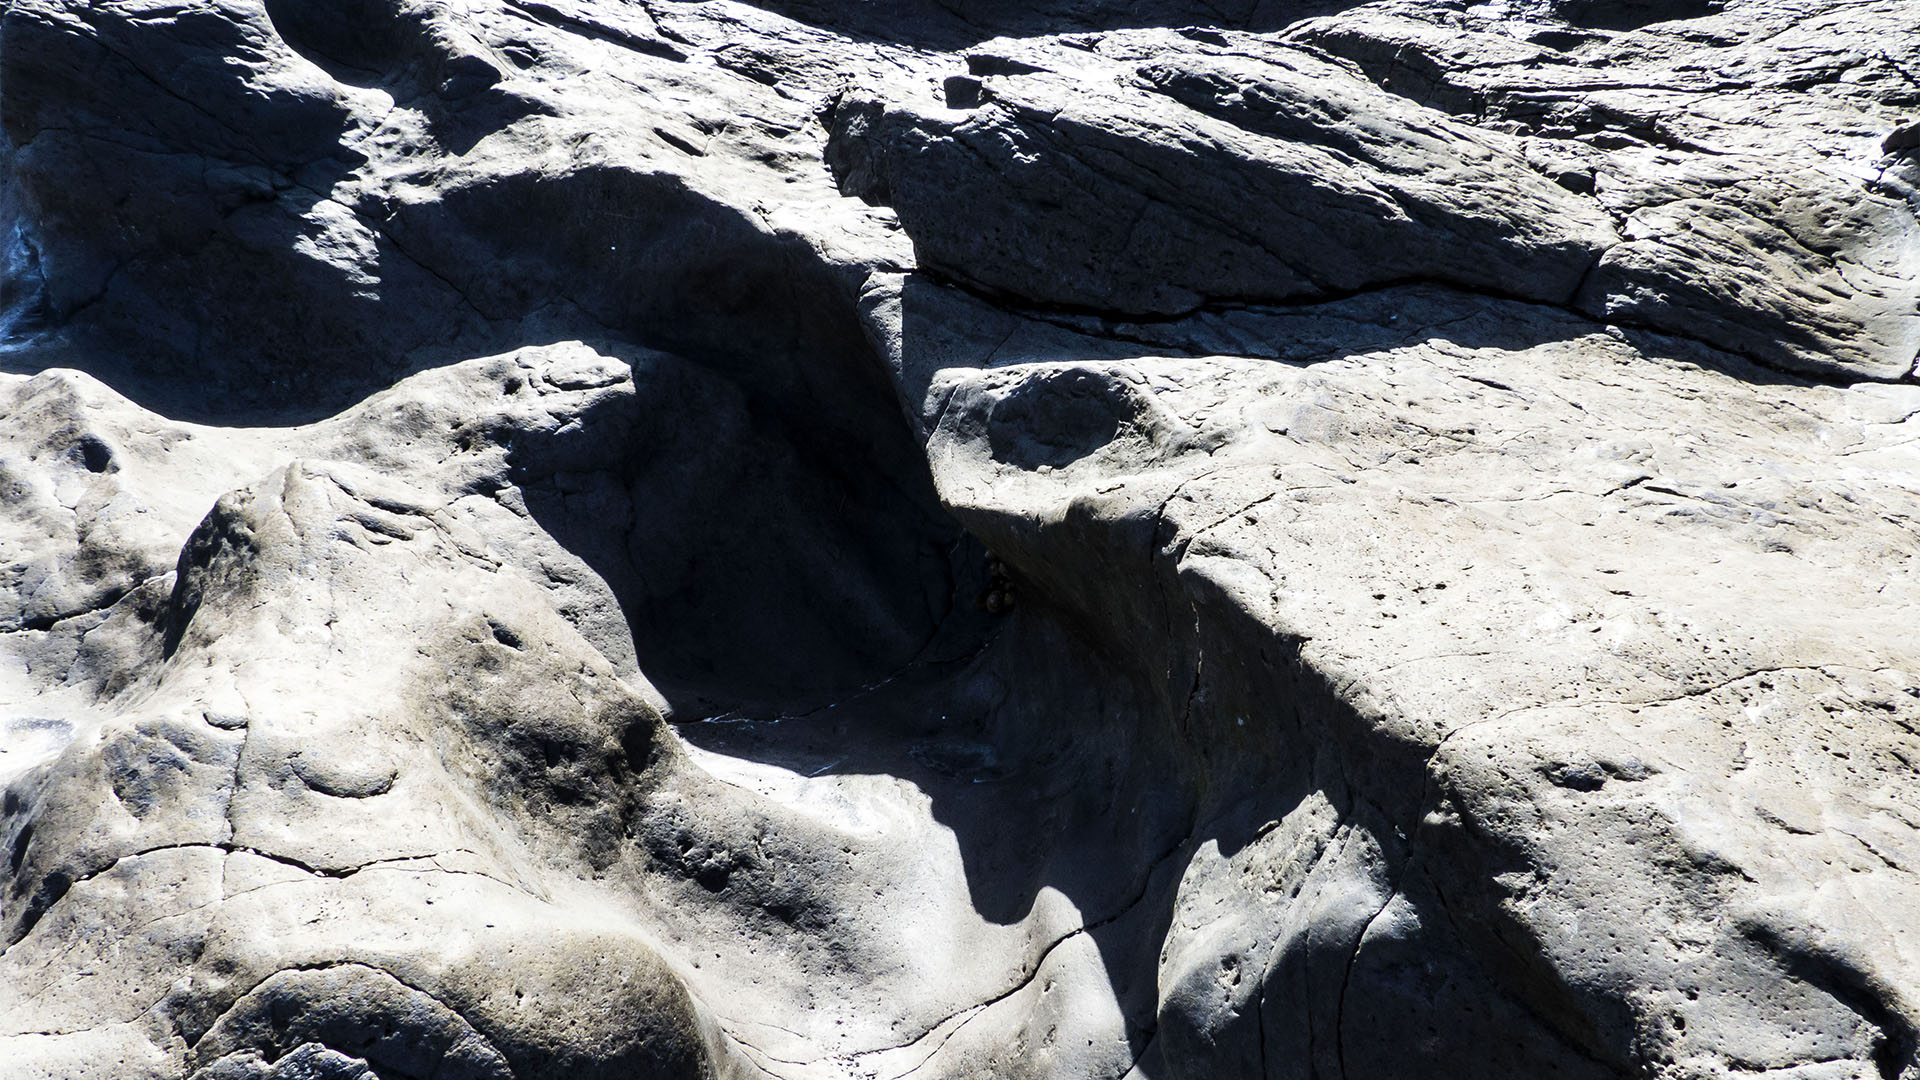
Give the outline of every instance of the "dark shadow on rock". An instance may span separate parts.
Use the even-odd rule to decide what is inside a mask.
[[[1497,1077],[1522,1066],[1601,1076],[1497,980],[1413,871],[1421,819],[1432,809],[1425,765],[1432,748],[1386,737],[1297,656],[1297,645],[1205,580],[1177,572],[1159,518],[1071,519],[1042,533],[1020,515],[969,517],[970,540],[929,500],[916,446],[883,400],[843,414],[874,426],[827,435],[813,424],[820,402],[762,391],[761,379],[668,360],[636,373],[636,394],[543,444],[515,448],[517,477],[537,518],[606,577],[626,608],[641,666],[674,704],[677,731],[697,747],[806,774],[881,774],[913,784],[958,843],[971,905],[986,921],[1006,925],[1028,917],[1042,888],[1060,891],[1081,911],[1141,1053],[1158,1037],[1161,1061],[1201,1069],[1227,1044],[1251,1061],[1263,1043],[1306,1046],[1306,1059],[1336,1070],[1349,1024],[1434,1031],[1412,1054],[1440,1074]],[[1361,869],[1334,869],[1324,915],[1265,951],[1222,958],[1249,965],[1264,989],[1237,1020],[1160,1009],[1156,967],[1183,873],[1202,846],[1231,857],[1312,798],[1325,803],[1341,835],[1376,852]],[[787,906],[791,900],[691,857],[712,847],[683,837],[651,854],[731,904]],[[1449,341],[1513,346],[1538,326],[1491,318],[1478,325],[1454,308]],[[1007,562],[1019,603],[1009,615],[988,615],[977,600],[992,583],[987,547]],[[1098,399],[1070,452],[1120,424],[1127,402]],[[1408,1058],[1355,1053],[1347,1075],[1384,1076]],[[1388,903],[1398,903],[1394,934],[1374,929]],[[1445,1022],[1472,1003],[1485,1023]],[[1448,872],[1475,883],[1471,865]]]
[[[642,670],[684,717],[778,704],[798,709],[855,691],[923,657],[952,613],[961,561],[978,551],[942,513],[897,421],[859,431],[846,422],[895,412],[889,400],[862,401],[857,382],[849,378],[838,401],[811,399],[776,372],[734,378],[691,362],[662,357],[636,364],[634,395],[605,399],[553,436],[520,435],[510,451],[513,478],[535,520],[606,579],[626,614]]]
[[[399,106],[420,110],[440,147],[456,156],[464,154],[482,138],[528,116],[549,111],[543,104],[499,87],[508,74],[493,59],[494,54],[461,28],[449,8],[388,0],[267,0],[265,7],[274,27],[289,46],[343,84],[385,90]]]
[[[350,191],[365,158],[349,146],[352,109],[323,84],[258,87],[237,63],[185,65],[158,80],[127,58],[223,44],[237,57],[267,49],[262,66],[285,62],[265,17],[208,9],[148,23],[89,6],[89,34],[38,11],[9,10],[0,65],[10,90],[0,107],[6,135],[8,253],[39,285],[10,307],[8,370],[80,367],[146,407],[177,419],[216,424],[294,425],[324,418],[422,368],[541,341],[616,333],[660,343],[720,364],[763,351],[795,352],[795,339],[812,336],[835,348],[833,331],[804,308],[818,304],[825,271],[797,237],[771,239],[745,213],[690,190],[679,178],[597,166],[551,175],[537,168],[445,189],[438,200],[394,206]],[[291,38],[341,79],[406,91],[427,116],[441,151],[457,154],[526,115],[533,106],[505,93],[474,65],[489,62],[446,21],[382,3],[363,5],[380,16],[348,27],[300,0],[271,5]]]
[[[331,196],[365,159],[344,143],[353,119],[349,106],[321,84],[259,82],[245,60],[271,71],[281,58],[263,18],[241,9],[198,8],[147,21],[113,6],[77,5],[63,11],[86,24],[84,33],[55,11],[14,7],[5,14],[0,70],[10,91],[0,103],[8,147],[9,227],[39,275],[42,333],[29,348],[41,368],[53,361],[83,368],[159,411],[188,420],[297,422],[320,417],[396,378],[408,350],[474,333],[478,323],[434,273],[412,261],[365,211]],[[149,70],[135,58],[183,54],[210,59]]]
[[[1042,888],[1069,896],[1110,977],[1137,1054],[1158,1038],[1162,1061],[1210,1075],[1290,1075],[1288,1061],[1351,1077],[1399,1077],[1411,1059],[1438,1075],[1498,1078],[1531,1068],[1576,1077],[1605,1077],[1492,974],[1419,875],[1433,871],[1415,857],[1421,819],[1432,807],[1424,766],[1430,748],[1384,738],[1297,657],[1296,645],[1202,581],[1178,581],[1138,549],[1142,534],[1101,536],[1093,529],[1054,540],[1074,568],[1051,582],[1021,577],[1022,606],[987,629],[987,638],[974,655],[915,665],[884,684],[824,706],[752,709],[676,725],[683,737],[703,748],[808,774],[882,774],[914,784],[958,843],[971,904],[984,920],[1007,925],[1028,917]],[[1311,800],[1321,800],[1336,818],[1335,837],[1364,837],[1379,853],[1362,871],[1331,870],[1321,888],[1333,894],[1303,926],[1266,927],[1259,883],[1248,884],[1245,904],[1219,916],[1248,920],[1218,963],[1240,965],[1262,986],[1241,1012],[1184,1012],[1180,997],[1165,1008],[1156,974],[1189,861],[1205,846],[1230,857]],[[1165,628],[1117,621],[1116,612],[1177,599],[1190,617]],[[1411,1046],[1368,1050],[1382,1031],[1428,1032]],[[750,880],[715,882],[734,903],[755,904]],[[1453,881],[1475,881],[1478,867],[1445,866]],[[1391,934],[1376,925],[1389,902],[1399,903]]]
[[[1632,30],[1662,22],[1699,18],[1719,13],[1726,6],[1723,0],[1559,0],[1553,6],[1555,13],[1577,27],[1611,30]]]
[[[854,287],[797,236],[768,233],[747,214],[688,187],[680,177],[606,166],[585,166],[553,175],[532,169],[447,188],[433,201],[397,206],[368,238],[381,280],[357,283],[343,268],[303,256],[317,195],[292,188],[226,219],[247,224],[244,236],[210,226],[195,247],[136,252],[99,296],[64,312],[64,322],[15,355],[39,369],[58,363],[87,370],[146,407],[177,419],[220,424],[293,425],[323,419],[423,368],[565,338],[641,340],[752,387],[757,401],[811,402],[814,416],[776,410],[784,422],[819,430],[804,440],[832,442],[847,461],[882,451],[866,445],[881,410],[898,426],[898,403],[852,315]],[[202,213],[208,194],[197,190],[179,200],[187,212]],[[888,446],[889,470],[918,454]],[[330,203],[322,209],[352,223],[365,217]],[[81,255],[100,245],[88,235],[71,244]],[[112,193],[90,190],[83,205],[94,205]]]
[[[1028,917],[1043,888],[1071,897],[1100,953],[1139,1052],[1172,1074],[1510,1077],[1537,1074],[1597,1079],[1622,1075],[1615,1029],[1621,1004],[1571,994],[1549,962],[1502,945],[1496,875],[1514,870],[1507,853],[1465,847],[1430,824],[1447,796],[1429,774],[1432,746],[1386,734],[1298,656],[1298,645],[1203,576],[1179,570],[1164,522],[1144,509],[1112,521],[1075,514],[1043,528],[1019,513],[973,512],[960,522],[1005,564],[1019,602],[1011,614],[984,617],[966,602],[994,571],[960,565],[944,650],[830,701],[798,694],[676,724],[684,739],[706,749],[807,774],[880,774],[913,783],[958,843],[972,907],[986,920],[1006,925]],[[926,391],[941,369],[1057,362],[1057,374],[1035,380],[1029,412],[1079,418],[1057,431],[1057,458],[1078,458],[1130,422],[1131,400],[1083,394],[1070,363],[1210,351],[1227,343],[1221,320],[1232,318],[1240,356],[1258,339],[1291,364],[1351,356],[1339,339],[1368,352],[1442,340],[1459,349],[1518,349],[1597,333],[1598,324],[1559,309],[1430,286],[1403,286],[1298,309],[1244,309],[1145,326],[1057,310],[1016,313],[960,290],[913,277],[868,289],[868,313],[892,311],[907,398]],[[1248,920],[1218,957],[1220,978],[1254,985],[1229,1007],[1205,1004],[1215,976],[1173,990],[1157,982],[1183,876],[1199,851],[1229,858],[1311,803],[1328,808],[1334,841],[1372,851],[1365,865],[1345,868],[1325,854],[1319,898],[1268,900],[1257,883],[1233,917]],[[1736,370],[1744,363],[1670,338],[1628,335],[1651,354]],[[752,904],[751,881],[736,877],[728,898]]]

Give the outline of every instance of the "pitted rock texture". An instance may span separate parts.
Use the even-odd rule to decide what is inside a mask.
[[[1920,384],[1920,36],[1908,0],[1576,0],[1185,3],[771,0],[9,0],[0,25],[0,1078],[482,1078],[1571,1078],[1920,1080]]]

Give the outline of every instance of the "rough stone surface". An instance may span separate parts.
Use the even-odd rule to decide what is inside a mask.
[[[1920,39],[1909,0],[1248,0],[893,0],[8,0],[0,38],[0,1078],[340,1080],[671,1078],[1570,1078],[1920,1080],[1920,224]]]

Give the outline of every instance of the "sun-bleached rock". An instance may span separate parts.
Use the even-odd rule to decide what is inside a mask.
[[[1920,236],[1913,124],[1920,41],[1900,0],[1528,0],[1512,3],[837,3],[802,0],[15,1],[0,17],[0,854],[0,1077],[280,1078],[1605,1077],[1920,1080],[1920,655],[1912,644],[1920,506]]]

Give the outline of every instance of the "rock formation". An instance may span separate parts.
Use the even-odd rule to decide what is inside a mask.
[[[8,0],[0,24],[0,788],[0,1077],[205,1080],[835,1078],[1920,1080],[1920,197],[1920,32],[1910,0],[420,0]]]

